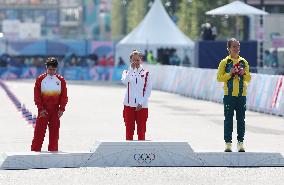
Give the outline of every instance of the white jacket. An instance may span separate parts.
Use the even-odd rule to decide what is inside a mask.
[[[148,99],[150,96],[152,88],[152,84],[151,77],[149,72],[144,70],[142,66],[140,65],[141,66],[137,69],[132,69],[130,66],[129,70],[125,70],[123,71],[121,80],[123,84],[127,86],[127,89],[125,95],[124,101],[124,105],[132,107],[137,107],[139,103],[143,108],[147,108],[148,106]]]

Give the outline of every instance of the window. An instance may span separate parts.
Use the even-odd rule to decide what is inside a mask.
[[[72,6],[78,6],[80,4],[79,0],[60,0],[60,5],[63,6],[67,6],[65,5]]]
[[[46,25],[50,26],[54,26],[58,25],[58,11],[56,10],[47,10],[46,15]]]
[[[6,9],[6,14],[5,18],[8,19],[13,20],[14,19],[18,19],[19,18],[19,14],[17,10],[11,9],[7,10]]]
[[[41,24],[42,25],[44,25],[46,21],[46,11],[44,10],[35,10],[34,13],[34,21]]]
[[[21,20],[24,22],[33,22],[33,16],[34,18],[33,13],[33,11],[32,10],[24,9],[26,10],[22,10],[22,15]]]
[[[63,8],[65,9],[61,9],[60,22],[61,25],[69,26],[67,25],[74,26],[78,26],[80,22],[80,8]]]

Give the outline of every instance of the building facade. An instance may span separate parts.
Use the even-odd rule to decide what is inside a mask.
[[[62,38],[71,39],[91,39],[110,40],[110,22],[109,17],[110,11],[110,0],[0,0],[0,29],[2,33],[5,29],[3,26],[3,22],[10,22],[29,23],[38,24],[40,27],[41,38],[50,39]],[[24,32],[27,30],[24,29],[19,32]]]

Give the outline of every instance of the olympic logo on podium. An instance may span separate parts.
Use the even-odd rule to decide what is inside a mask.
[[[143,153],[141,154],[134,154],[134,160],[138,161],[137,162],[141,164],[146,163],[148,164],[155,160],[156,157],[154,153]]]

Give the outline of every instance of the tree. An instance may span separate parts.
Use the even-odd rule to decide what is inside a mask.
[[[236,22],[235,17],[215,16],[205,15],[206,11],[216,8],[225,4],[229,3],[230,0],[166,0],[161,0],[164,5],[170,5],[165,7],[170,16],[178,16],[178,26],[186,35],[195,40],[199,39],[202,24],[208,22],[215,26],[218,30],[218,38],[223,39],[234,36],[234,26]],[[112,33],[115,40],[127,34],[135,28],[143,19],[150,8],[150,4],[155,0],[112,0]]]
[[[123,5],[121,0],[112,0],[112,4],[111,21],[111,26],[112,38],[115,40],[119,39],[123,34],[123,14],[122,16]]]
[[[210,22],[210,23],[218,28],[219,36],[219,38],[223,38],[229,35],[231,36],[230,34],[231,30],[232,30],[230,26],[234,24],[236,20],[232,19],[228,19],[221,16],[215,16],[206,15],[206,11],[213,9],[228,3],[230,1],[228,0],[218,0],[214,1],[210,0],[182,0],[180,4],[179,5],[179,9],[178,13],[179,19],[178,25],[181,30],[192,39],[198,39],[200,35],[201,29],[201,25],[206,22]]]
[[[191,21],[190,17],[191,17],[190,9],[191,10],[190,6],[190,2],[187,0],[182,0],[179,6],[179,12],[178,10],[177,14],[179,18],[179,20],[178,24],[179,28],[187,35],[190,36],[191,27],[190,23]]]
[[[129,0],[129,5],[127,7],[127,32],[129,32],[133,30],[143,19],[146,13],[146,7],[147,5],[145,1],[143,0],[131,0],[130,2]]]

